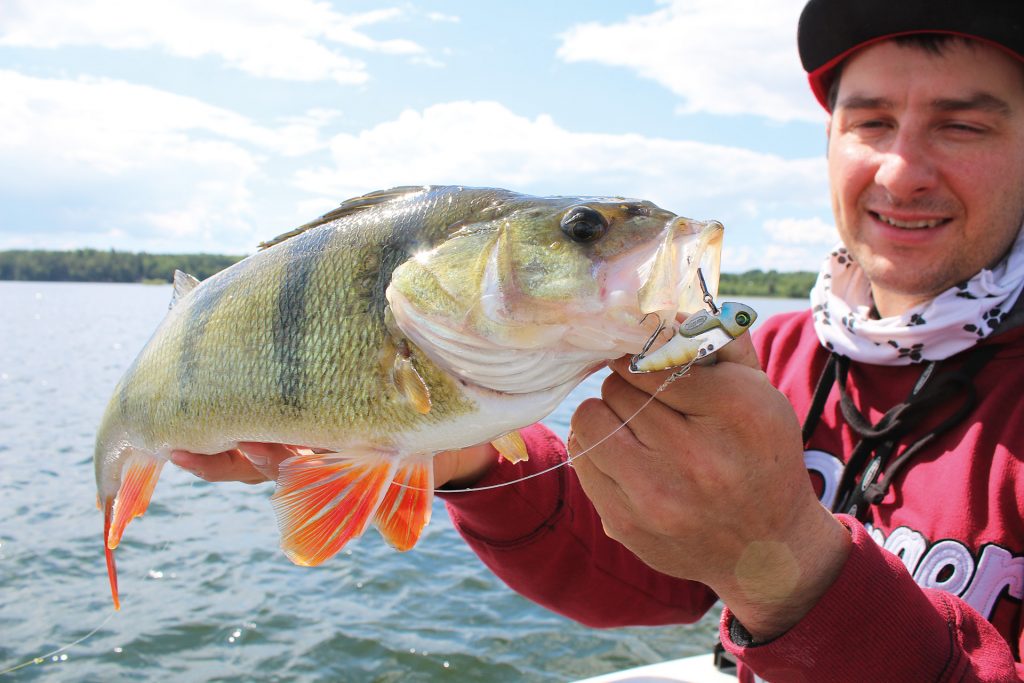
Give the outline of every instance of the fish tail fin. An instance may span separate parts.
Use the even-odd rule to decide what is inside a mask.
[[[110,548],[107,542],[110,530],[113,505],[114,501],[113,497],[107,496],[103,502],[104,524],[103,536],[104,542],[104,552],[113,602],[115,610],[119,610],[120,606],[117,579],[117,572],[113,549]]]
[[[433,495],[433,477],[432,456],[425,456],[404,463],[398,468],[381,504],[374,515],[373,522],[387,542],[399,551],[410,550],[417,542],[423,529],[430,520]]]
[[[113,552],[118,546],[127,524],[133,519],[144,514],[148,506],[164,463],[163,459],[144,451],[132,450],[124,460],[121,470],[120,486],[115,497],[106,496],[103,501],[104,521],[104,550],[115,608],[119,609],[116,569]]]
[[[395,474],[394,454],[368,450],[353,454],[326,453],[294,456],[281,463],[277,489],[272,499],[281,535],[281,547],[292,562],[305,566],[319,565],[338,552],[347,542],[363,533],[381,502]]]

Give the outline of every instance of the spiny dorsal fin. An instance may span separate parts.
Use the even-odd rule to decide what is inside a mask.
[[[282,234],[268,241],[262,242],[258,245],[260,249],[265,249],[285,241],[306,231],[320,226],[351,214],[412,194],[423,192],[429,190],[431,186],[400,186],[385,190],[376,191],[364,195],[346,200],[337,208],[304,225]]]
[[[200,282],[196,277],[179,270],[175,270],[173,278],[173,293],[169,308],[173,308],[178,302],[192,291]]]

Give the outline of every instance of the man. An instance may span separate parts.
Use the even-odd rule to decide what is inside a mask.
[[[1016,680],[1024,675],[1020,662],[1024,584],[1024,404],[1019,399],[1024,363],[1024,309],[1015,305],[1024,286],[1024,246],[1019,237],[1024,215],[1024,3],[857,0],[810,0],[801,18],[798,44],[815,93],[828,110],[828,162],[834,212],[843,247],[829,255],[812,296],[813,311],[769,319],[752,344],[746,337],[720,350],[716,366],[693,368],[617,432],[665,378],[632,374],[618,362],[598,398],[583,403],[573,417],[569,453],[587,452],[567,471],[488,491],[445,494],[454,523],[485,563],[517,591],[563,614],[593,625],[661,624],[695,620],[719,598],[725,603],[720,637],[741,665],[740,677],[806,681]],[[437,457],[436,477],[450,488],[508,482],[565,458],[564,448],[549,431],[537,426],[525,430],[530,462],[497,464],[489,446]],[[212,478],[262,478],[241,461],[176,453],[175,460]],[[252,445],[249,458],[269,472],[284,453],[278,447]]]

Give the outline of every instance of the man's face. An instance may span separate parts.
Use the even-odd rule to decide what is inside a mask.
[[[994,48],[980,44],[952,43],[939,55],[888,41],[859,50],[843,67],[836,105],[829,123],[829,170],[833,207],[840,236],[871,281],[876,305],[883,315],[892,315],[927,300],[986,267],[993,266],[1010,247],[1024,218],[1024,72],[1020,63]]]

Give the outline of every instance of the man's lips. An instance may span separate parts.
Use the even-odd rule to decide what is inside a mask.
[[[935,228],[948,222],[953,219],[946,217],[899,217],[868,210],[872,217],[885,224],[899,229],[912,230]]]

